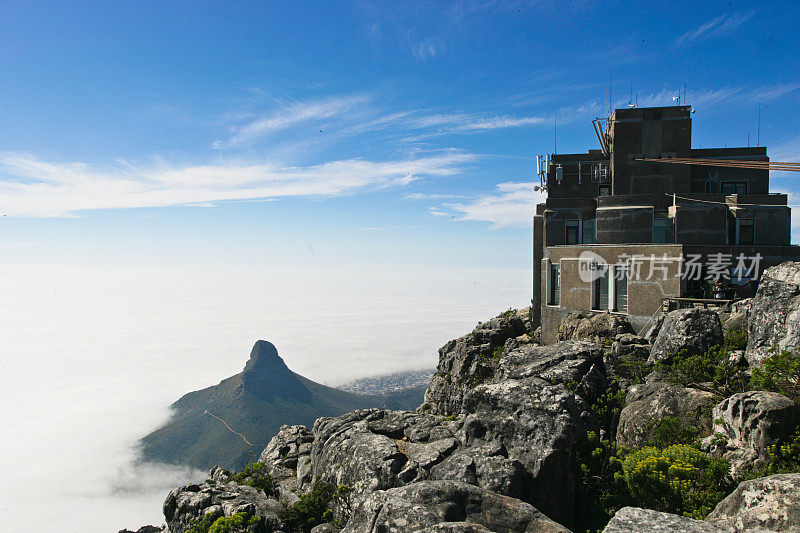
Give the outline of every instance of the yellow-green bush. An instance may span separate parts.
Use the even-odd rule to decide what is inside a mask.
[[[634,500],[640,506],[666,512],[675,513],[698,519],[703,519],[726,494],[730,488],[726,481],[726,475],[729,469],[728,463],[722,459],[714,459],[694,447],[682,444],[675,444],[663,450],[653,447],[645,447],[629,454],[622,463],[622,476]]]

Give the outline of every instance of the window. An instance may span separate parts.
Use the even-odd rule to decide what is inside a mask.
[[[708,180],[706,181],[705,182],[705,193],[712,193],[712,182]]]
[[[754,244],[754,219],[737,219],[738,227],[738,244],[749,245]]]
[[[560,305],[560,264],[550,264],[550,271],[549,294],[549,305]]]
[[[653,243],[671,243],[675,242],[674,227],[674,219],[670,218],[665,215],[655,215],[653,222]]]
[[[582,244],[597,244],[596,233],[596,220],[593,218],[587,218],[582,221]]]
[[[565,223],[566,232],[565,239],[565,244],[569,245],[572,244],[580,244],[580,234],[579,230],[580,226],[580,220],[566,220]]]
[[[742,195],[747,194],[747,182],[723,182],[721,185],[721,193],[725,195],[738,194]]]
[[[617,266],[614,270],[614,310],[621,313],[628,313],[628,284],[627,267],[623,266]]]
[[[599,310],[607,310],[609,305],[608,299],[609,293],[609,269],[607,265],[598,265],[597,276],[593,283],[593,294],[592,309]]]
[[[611,185],[609,184],[600,184],[599,187],[599,196],[610,196],[611,194]]]

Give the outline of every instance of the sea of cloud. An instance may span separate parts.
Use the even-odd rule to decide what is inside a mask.
[[[204,478],[204,473],[183,468],[137,464],[136,440],[169,418],[169,404],[186,392],[209,386],[241,370],[256,339],[273,341],[291,370],[332,386],[358,377],[408,369],[435,367],[437,349],[449,339],[467,333],[475,324],[508,308],[526,305],[530,298],[530,274],[525,270],[402,267],[269,269],[102,265],[66,266],[61,265],[5,266],[0,271],[0,428],[0,468],[4,481],[0,486],[0,506],[7,531],[105,532],[163,522],[160,505],[170,488]]]

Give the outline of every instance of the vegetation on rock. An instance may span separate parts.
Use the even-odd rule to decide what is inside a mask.
[[[280,517],[285,529],[292,532],[307,532],[317,525],[329,522],[333,522],[341,527],[347,522],[352,511],[352,504],[350,496],[352,492],[351,488],[345,485],[334,486],[322,481],[316,481],[311,491],[304,495],[295,503],[281,512]],[[332,507],[337,507],[339,511],[338,520],[334,515]]]
[[[264,491],[267,496],[274,496],[274,487],[275,483],[273,478],[268,472],[268,465],[262,462],[255,462],[247,465],[241,470],[231,475],[229,480],[245,485],[251,486]]]
[[[260,517],[249,515],[246,513],[238,513],[228,517],[220,516],[213,513],[207,513],[200,519],[195,521],[187,531],[186,533],[261,533],[266,531],[263,525]]]

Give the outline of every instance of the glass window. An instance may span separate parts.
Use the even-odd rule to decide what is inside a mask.
[[[598,265],[597,277],[594,281],[594,296],[592,304],[594,310],[604,310],[608,309],[609,281],[609,269],[607,265]]]
[[[551,264],[550,271],[550,284],[549,305],[560,305],[560,264]]]
[[[615,311],[622,313],[628,313],[628,284],[627,267],[623,266],[616,266],[614,274],[615,308]]]
[[[588,218],[583,220],[582,225],[582,244],[597,244],[596,233],[596,220],[593,218]]]
[[[599,187],[599,196],[610,196],[611,194],[611,185],[609,184],[600,184]]]
[[[675,242],[674,231],[674,219],[663,216],[655,216],[653,223],[653,243],[671,243]]]
[[[747,182],[723,182],[721,185],[721,190],[722,194],[726,195],[735,194],[740,194],[742,195],[747,194]]]
[[[566,220],[565,224],[566,230],[565,240],[565,244],[579,244],[580,233],[579,232],[579,220]]]
[[[738,219],[739,233],[739,240],[738,244],[754,244],[754,219]]]

